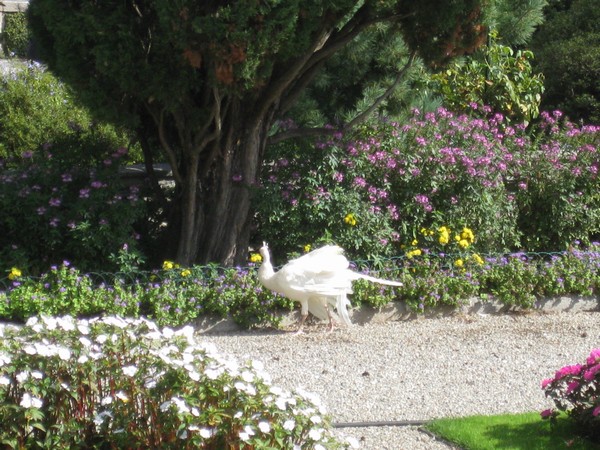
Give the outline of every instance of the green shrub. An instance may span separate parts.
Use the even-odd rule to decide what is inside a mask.
[[[72,161],[79,161],[81,166],[92,157],[94,149],[85,148],[90,142],[89,134],[93,132],[97,141],[107,142],[107,149],[112,149],[128,145],[129,139],[126,133],[111,126],[94,122],[88,111],[78,105],[71,91],[55,77],[36,63],[29,63],[28,66],[0,79],[0,146],[0,160],[16,165],[23,156],[37,151],[49,143],[69,140],[73,145],[72,150],[78,153],[72,155]],[[75,143],[79,140],[80,149],[76,149]]]
[[[347,448],[356,441],[343,442],[333,436],[329,418],[323,414],[323,407],[316,396],[303,391],[289,392],[272,385],[261,363],[256,361],[240,364],[217,352],[214,347],[197,340],[190,326],[175,332],[168,328],[160,329],[151,321],[124,319],[112,316],[100,319],[74,321],[71,317],[31,318],[23,328],[3,327],[0,349],[0,442],[11,448],[47,449],[98,448],[224,449],[267,448],[291,449],[297,446],[328,449]]]
[[[29,275],[35,275],[45,270],[51,265],[67,260],[84,270],[117,270],[116,257],[125,245],[132,252],[136,251],[137,237],[134,226],[135,222],[144,215],[145,208],[139,185],[124,186],[117,170],[128,152],[123,148],[109,152],[103,140],[96,140],[96,135],[92,131],[76,143],[82,147],[76,149],[66,144],[62,147],[49,146],[42,152],[30,155],[16,169],[0,171],[0,228],[4,231],[0,237],[0,258],[9,266],[22,267]],[[94,152],[100,146],[104,152],[95,156],[104,160],[89,162],[90,157],[82,152],[83,147]]]
[[[27,57],[31,37],[28,28],[26,14],[19,12],[19,13],[4,14],[4,27],[2,35],[2,42],[5,54],[5,56],[23,58]]]
[[[533,58],[533,53],[528,50],[514,50],[508,46],[503,45],[496,34],[492,32],[489,44],[482,47],[472,56],[462,61],[453,62],[443,71],[433,75],[427,87],[442,96],[445,106],[454,111],[469,111],[485,116],[485,110],[502,113],[515,122],[530,121],[538,116],[544,88],[542,74],[534,74],[530,62]],[[476,105],[476,110],[471,109]]]

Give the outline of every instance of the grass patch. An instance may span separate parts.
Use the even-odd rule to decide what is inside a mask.
[[[434,434],[467,450],[557,450],[561,449],[578,450],[600,450],[600,444],[596,444],[579,436],[571,420],[564,416],[558,417],[556,424],[552,427],[548,421],[542,421],[539,413],[531,413],[488,416],[473,416],[461,418],[445,418],[432,421],[426,428]]]

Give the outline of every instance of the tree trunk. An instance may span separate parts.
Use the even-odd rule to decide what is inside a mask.
[[[227,266],[246,263],[252,219],[251,210],[251,201],[253,189],[258,185],[260,165],[266,142],[270,122],[267,118],[254,117],[242,108],[237,107],[229,111],[223,125],[219,140],[215,142],[217,152],[211,162],[207,152],[196,155],[191,151],[187,152],[189,156],[185,164],[186,172],[182,174],[180,203],[181,219],[179,240],[176,261],[183,265],[202,264],[212,262]]]

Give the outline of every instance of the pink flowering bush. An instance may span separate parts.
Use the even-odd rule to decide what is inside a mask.
[[[547,396],[553,399],[557,409],[567,413],[580,427],[582,433],[594,439],[600,439],[600,349],[593,349],[589,356],[584,364],[567,365],[556,372],[554,378],[542,380],[542,388]],[[548,409],[541,413],[543,419],[552,419],[558,414],[554,409]]]
[[[296,251],[306,244],[334,241],[347,249],[351,257],[358,259],[400,255],[401,249],[417,237],[423,227],[435,229],[448,224],[455,228],[470,227],[478,236],[478,250],[483,253],[514,251],[564,251],[575,239],[587,244],[600,234],[599,159],[600,127],[576,125],[562,120],[560,112],[542,113],[539,125],[532,130],[486,108],[486,118],[476,118],[439,108],[436,112],[421,114],[418,110],[406,124],[382,120],[345,135],[333,133],[330,140],[315,145],[295,143],[273,147],[262,178],[263,188],[257,199],[260,239],[269,241],[276,255]]]

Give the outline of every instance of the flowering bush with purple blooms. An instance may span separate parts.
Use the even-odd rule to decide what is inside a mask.
[[[542,387],[546,395],[553,400],[558,410],[565,412],[578,424],[583,434],[595,440],[600,439],[600,349],[593,349],[585,363],[565,366],[556,372],[553,378],[542,380]],[[541,412],[542,418],[552,420],[559,413],[552,408]]]
[[[38,153],[26,155],[26,159],[15,169],[0,168],[0,229],[4,230],[0,238],[0,259],[7,265],[27,268],[28,274],[36,274],[65,259],[73,261],[81,270],[115,270],[120,268],[113,261],[125,245],[131,253],[136,251],[137,235],[134,229],[135,222],[144,215],[145,205],[142,200],[139,186],[125,186],[119,178],[118,167],[127,155],[126,148],[108,151],[104,140],[91,133],[84,141],[87,145],[80,143],[89,153],[75,149],[67,143],[50,145]]]
[[[599,159],[600,127],[576,125],[562,121],[560,112],[541,114],[541,122],[532,132],[522,124],[513,124],[500,114],[490,114],[486,120],[439,109],[434,113],[418,113],[406,124],[382,121],[363,127],[345,136],[334,134],[330,140],[317,145],[287,144],[271,149],[271,163],[266,165],[263,180],[264,188],[258,203],[260,239],[268,241],[276,254],[284,255],[296,251],[304,245],[333,241],[346,248],[351,257],[359,259],[399,255],[401,247],[416,238],[423,227],[436,228],[449,224],[458,227],[468,226],[478,234],[478,250],[483,253],[514,251],[564,251],[576,238],[586,244],[600,235]],[[353,221],[344,220],[351,213]]]
[[[71,317],[32,317],[23,327],[8,326],[0,328],[0,440],[6,448],[66,449],[77,448],[244,449],[291,449],[295,448],[330,449],[357,448],[358,442],[351,438],[343,439],[333,435],[329,418],[318,397],[299,388],[294,393],[273,385],[261,362],[253,361],[241,364],[198,339],[190,326],[180,329],[160,328],[151,321],[126,319],[116,316],[87,320],[75,320]]]

